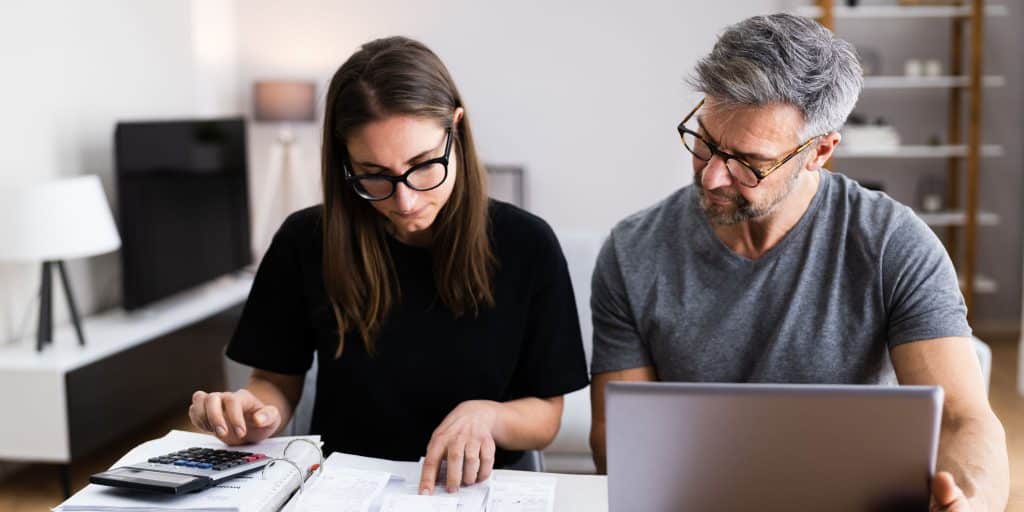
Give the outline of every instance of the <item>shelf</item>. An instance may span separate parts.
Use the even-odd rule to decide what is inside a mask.
[[[901,75],[885,76],[864,76],[864,89],[906,89],[929,88],[964,88],[969,87],[969,76],[946,76],[924,77],[900,76]],[[1002,87],[1006,85],[1006,78],[998,75],[983,76],[982,83],[983,87]]]
[[[974,280],[974,293],[979,294],[992,294],[998,292],[998,286],[995,280],[983,275],[976,274]],[[962,289],[964,287],[965,283],[963,276],[958,276],[959,283]]]
[[[834,6],[832,15],[837,19],[922,19],[963,18],[970,17],[971,10],[970,6],[909,6],[887,5],[872,5],[855,7],[843,6]],[[802,16],[814,18],[819,18],[823,16],[823,9],[818,6],[802,6],[795,9],[793,13]],[[990,17],[1001,17],[1006,16],[1010,13],[1005,5],[997,4],[987,4],[985,8],[985,14]]]
[[[42,352],[36,352],[34,334],[26,339],[0,346],[0,371],[31,372],[66,372],[88,365],[196,322],[245,301],[252,284],[252,276],[241,274],[237,276],[225,276],[153,303],[138,310],[127,312],[120,308],[82,318],[85,343],[84,347],[77,345],[71,325],[54,326],[54,344],[46,346]]]
[[[966,223],[966,214],[962,211],[924,212],[918,211],[914,212],[928,225],[934,227],[964,226]],[[1000,224],[1000,219],[998,215],[991,212],[979,211],[977,215],[977,222],[979,226],[994,226]]]
[[[967,145],[907,145],[884,147],[845,147],[840,144],[833,155],[838,158],[934,158],[967,157]],[[1003,148],[999,145],[988,144],[981,147],[981,157],[998,157],[1003,155]]]

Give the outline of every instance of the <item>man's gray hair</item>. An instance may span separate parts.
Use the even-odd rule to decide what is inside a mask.
[[[751,17],[727,28],[708,55],[699,61],[689,83],[698,91],[714,99],[717,106],[760,106],[776,103],[788,104],[797,107],[804,114],[803,138],[840,130],[856,103],[863,84],[863,74],[853,45],[837,37],[830,31],[812,19],[786,14]]]

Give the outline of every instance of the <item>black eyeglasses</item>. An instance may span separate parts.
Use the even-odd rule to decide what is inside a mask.
[[[452,129],[448,128],[446,136],[445,148],[443,156],[416,164],[400,175],[396,176],[382,174],[354,174],[351,168],[351,163],[347,156],[343,164],[346,182],[350,184],[359,196],[370,201],[378,201],[387,199],[393,195],[398,183],[403,183],[410,188],[417,191],[428,191],[438,187],[446,180],[452,141]]]
[[[723,151],[716,145],[698,133],[689,129],[685,125],[704,103],[703,98],[697,105],[682,121],[676,128],[686,149],[701,161],[709,162],[716,154],[723,160],[731,176],[742,185],[751,188],[758,186],[762,180],[807,148],[816,140],[824,134],[812,137],[785,156],[772,162],[761,168],[746,161],[742,158]]]

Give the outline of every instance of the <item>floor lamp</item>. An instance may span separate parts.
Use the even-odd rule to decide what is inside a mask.
[[[290,191],[287,187],[293,179],[293,149],[295,138],[290,126],[293,123],[307,123],[315,121],[315,86],[314,82],[294,81],[258,81],[253,84],[253,109],[255,121],[278,123],[280,128],[274,145],[271,149],[268,168],[262,181],[260,200],[255,204],[256,210],[254,241],[262,251],[264,242],[270,238],[272,227],[270,222],[280,187],[284,188],[284,207],[287,212],[291,210]]]
[[[104,254],[120,248],[120,239],[99,179],[94,175],[85,176],[5,189],[0,194],[0,262],[42,262],[37,340],[37,352],[53,340],[53,293],[52,272],[58,270],[79,344],[84,346],[85,340],[81,324],[81,319],[64,265],[65,260]]]

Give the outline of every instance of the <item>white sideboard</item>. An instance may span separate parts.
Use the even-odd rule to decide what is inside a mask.
[[[0,410],[6,412],[0,424],[0,459],[62,464],[62,478],[67,479],[67,464],[162,414],[179,402],[185,408],[192,390],[223,385],[222,352],[234,327],[238,306],[245,301],[253,280],[248,274],[224,277],[131,312],[114,310],[83,319],[86,346],[79,346],[69,325],[55,331],[55,342],[37,353],[34,337],[0,346]]]

